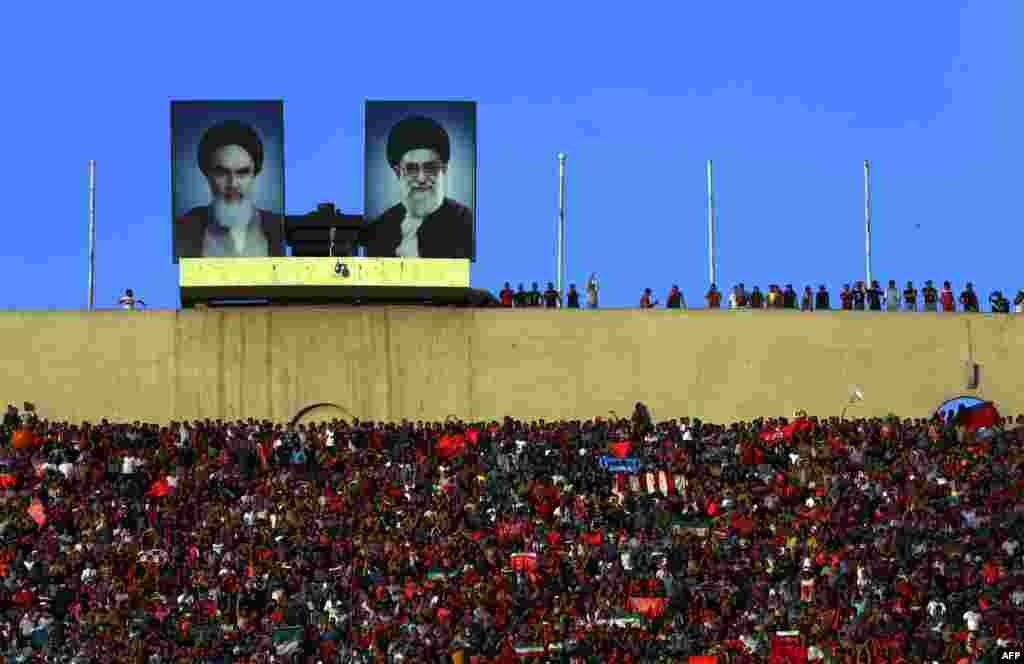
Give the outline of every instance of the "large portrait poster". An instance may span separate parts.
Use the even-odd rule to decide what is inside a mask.
[[[368,223],[367,256],[377,257],[475,259],[476,133],[476,102],[409,102],[367,101],[365,114],[364,213]]]
[[[171,103],[171,154],[173,241],[172,253],[175,264],[180,258],[284,256],[284,211],[283,101],[176,101]]]

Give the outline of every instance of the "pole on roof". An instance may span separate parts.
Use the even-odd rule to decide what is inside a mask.
[[[709,254],[708,258],[709,262],[709,276],[710,284],[716,284],[715,255],[715,203],[713,185],[713,164],[712,160],[707,160],[707,184],[708,206],[708,231],[709,243],[708,248]]]
[[[869,160],[864,160],[864,194],[865,242],[866,280],[866,286],[870,288],[872,283],[871,252],[871,204],[870,181],[870,169]]]
[[[558,247],[557,286],[559,294],[560,302],[564,302],[565,262],[566,253],[565,234],[566,180],[565,166],[567,157],[565,153],[558,153],[559,169],[559,214]]]
[[[96,201],[96,160],[89,160],[89,263],[88,286],[88,307],[90,311],[94,308],[95,274]]]

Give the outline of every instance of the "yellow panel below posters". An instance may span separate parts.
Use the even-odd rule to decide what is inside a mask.
[[[180,287],[185,288],[228,286],[381,286],[469,288],[470,261],[465,259],[418,259],[353,257],[343,258],[318,257],[314,258],[283,257],[279,258],[180,259]],[[347,276],[340,269],[341,265],[347,268]]]

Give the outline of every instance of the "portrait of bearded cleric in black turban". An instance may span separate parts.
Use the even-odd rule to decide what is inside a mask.
[[[372,157],[368,154],[367,199],[377,197],[375,204],[381,205],[385,189],[390,197],[389,206],[378,215],[370,216],[373,210],[367,209],[371,222],[368,244],[368,256],[380,257],[474,259],[474,220],[472,206],[472,188],[464,186],[467,181],[474,183],[472,163],[460,163],[456,154],[461,151],[464,159],[475,149],[466,139],[476,132],[461,131],[458,150],[453,149],[452,136],[441,122],[424,114],[410,113],[390,125],[385,141],[377,141],[376,149],[386,157],[387,175],[379,168],[371,174]],[[452,191],[451,178],[457,172],[461,194],[470,196],[469,204],[459,201]],[[370,182],[374,174],[379,179],[388,178],[388,183]],[[367,116],[369,124],[371,111],[368,103]],[[373,140],[367,138],[368,151]]]
[[[283,255],[283,238],[281,216],[283,212],[283,168],[279,135],[275,119],[262,117],[277,110],[271,102],[266,110],[259,108],[247,115],[267,126],[262,132],[251,121],[217,118],[215,114],[202,115],[203,104],[183,101],[181,107],[172,106],[172,130],[176,130],[172,193],[175,200],[174,249],[176,258],[266,257]],[[221,103],[211,102],[213,109],[224,111]],[[263,132],[269,135],[272,145],[268,147]]]

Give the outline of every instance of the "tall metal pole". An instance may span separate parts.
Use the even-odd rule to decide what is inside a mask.
[[[869,160],[864,160],[864,196],[865,208],[864,212],[865,218],[865,247],[866,275],[867,279],[866,286],[870,287],[872,282],[871,269],[871,208],[870,185],[870,171]]]
[[[707,167],[708,214],[709,250],[709,276],[710,284],[716,284],[715,255],[715,215],[713,185],[713,164],[712,160],[707,160]]]
[[[95,267],[95,233],[96,211],[96,164],[95,160],[89,160],[89,267],[88,290],[88,307],[91,311],[94,307]]]
[[[565,166],[567,155],[563,153],[558,153],[560,185],[559,183],[559,219],[558,242],[558,282],[557,287],[562,303],[564,303],[565,261],[566,254],[565,235],[565,210],[566,182]]]

